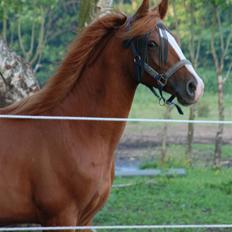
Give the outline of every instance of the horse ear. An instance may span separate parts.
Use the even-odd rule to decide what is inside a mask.
[[[161,0],[160,5],[159,3],[158,7],[156,7],[152,10],[154,11],[158,10],[159,14],[160,14],[160,18],[163,19],[164,19],[167,13],[168,9],[168,2],[170,1],[166,0]]]
[[[135,20],[145,16],[149,11],[149,0],[143,0],[143,1],[140,7],[135,14],[133,18],[135,19]]]

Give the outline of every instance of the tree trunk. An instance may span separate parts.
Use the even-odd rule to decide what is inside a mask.
[[[162,135],[161,148],[161,157],[160,162],[162,166],[165,162],[167,153],[167,145],[168,127],[168,123],[164,123],[163,131]],[[172,1],[173,11],[174,15],[175,27],[177,34],[178,37],[179,35],[179,27],[178,20],[176,12],[176,1]],[[164,118],[166,119],[170,119],[171,117],[171,108],[167,106],[164,114]]]
[[[39,89],[39,86],[36,80],[33,72],[29,64],[28,64],[8,48],[8,47],[4,41],[0,39],[0,106],[3,107],[13,103],[22,99],[31,94]]]
[[[80,5],[79,24],[79,29],[81,29],[87,25],[94,17],[103,15],[112,8],[113,0],[80,0]]]
[[[222,150],[223,134],[224,128],[224,124],[219,124],[218,126],[218,130],[216,135],[215,144],[215,148],[214,163],[215,167],[220,167]],[[220,121],[224,121],[224,104],[223,85],[223,81],[221,69],[217,71],[218,90],[218,116]]]
[[[163,131],[162,136],[161,154],[161,157],[160,162],[162,166],[165,162],[167,153],[167,144],[168,128],[168,123],[164,123]],[[167,106],[166,109],[164,116],[165,119],[170,119],[171,117],[171,108]]]
[[[192,166],[193,157],[192,146],[194,138],[194,124],[192,123],[188,123],[188,127],[187,142],[187,147],[186,152],[188,161],[190,166]],[[191,121],[195,119],[195,115],[196,109],[195,105],[194,105],[190,107],[189,114],[189,120],[191,120]]]
[[[219,7],[218,6],[214,6],[213,15],[212,20],[213,18],[213,23],[214,27],[211,31],[211,52],[215,66],[216,72],[218,92],[218,119],[223,122],[225,118],[224,113],[224,99],[223,86],[226,79],[223,79],[223,73],[225,65],[226,58],[229,52],[230,45],[232,40],[232,31],[230,27],[229,34],[224,35],[226,34],[223,33],[222,22],[223,10]],[[221,162],[222,150],[223,134],[224,128],[224,124],[219,124],[218,129],[215,140],[215,144],[214,163],[215,167],[220,167]],[[217,50],[216,42],[216,38],[217,38],[219,44],[219,48]],[[218,32],[218,37],[216,37],[216,31]],[[230,73],[230,69],[229,67],[228,76]]]
[[[113,0],[99,0],[97,4],[97,14],[101,16],[105,14],[109,11],[111,10],[113,2]]]
[[[81,29],[87,25],[92,19],[95,14],[96,8],[96,6],[97,0],[80,0],[80,5],[79,22],[79,29]]]
[[[197,69],[199,60],[199,57],[201,45],[201,32],[200,34],[196,27],[194,27],[190,26],[196,24],[198,15],[197,17],[195,13],[197,10],[196,6],[193,1],[184,1],[184,5],[187,15],[189,15],[189,33],[190,31],[189,37],[188,48],[190,56],[190,59],[192,63],[194,68]],[[192,165],[193,155],[193,150],[194,130],[195,125],[193,123],[189,123],[188,126],[187,139],[187,143],[186,154],[189,165]],[[189,108],[189,120],[194,121],[196,116],[196,106],[194,105]]]

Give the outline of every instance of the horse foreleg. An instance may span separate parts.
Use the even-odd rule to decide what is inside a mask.
[[[52,216],[48,216],[44,221],[42,224],[42,226],[49,227],[69,227],[76,226],[77,224],[77,218],[78,218],[76,213],[70,212],[68,210],[57,215]],[[75,232],[75,230],[67,230],[61,231],[61,230],[57,232]],[[50,232],[54,232],[54,229],[53,231]]]

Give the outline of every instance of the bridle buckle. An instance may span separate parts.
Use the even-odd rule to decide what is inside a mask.
[[[166,86],[167,85],[168,79],[167,79],[165,74],[159,74],[159,75],[157,79],[158,85],[162,88]]]
[[[140,64],[142,60],[141,56],[137,55],[134,57],[134,63],[136,64]]]

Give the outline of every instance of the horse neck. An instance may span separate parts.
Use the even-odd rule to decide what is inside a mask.
[[[63,113],[67,115],[97,117],[128,117],[136,88],[136,84],[128,68],[128,55],[130,58],[130,51],[123,49],[120,42],[113,38],[92,65],[87,64],[82,73],[81,77],[77,80],[75,85],[72,90],[68,95],[62,105]]]
[[[130,72],[133,66],[132,56],[129,50],[123,49],[120,42],[113,38],[108,43],[106,47],[92,64],[85,67],[80,78],[77,80],[75,85],[72,90],[65,99],[62,104],[57,110],[57,114],[76,116],[99,117],[117,117],[124,118],[128,117],[131,107],[137,85]],[[95,138],[97,141],[97,136],[99,135],[99,131],[104,131],[104,137],[106,142],[110,140],[113,148],[117,144],[126,123],[114,123],[116,122],[100,123],[94,122],[92,123],[82,123],[81,128],[84,133],[88,133],[86,128],[91,124],[91,132],[90,136]],[[128,64],[128,57],[131,57],[131,64]],[[80,127],[75,129],[80,130]]]

